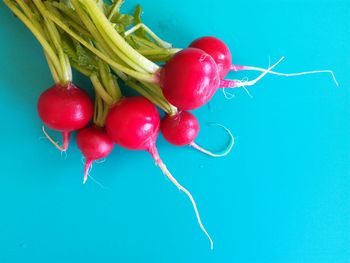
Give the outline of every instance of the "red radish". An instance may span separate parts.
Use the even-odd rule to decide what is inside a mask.
[[[221,40],[217,38],[210,36],[206,36],[197,39],[191,43],[189,47],[193,48],[197,48],[203,50],[213,58],[217,65],[219,72],[221,78],[223,78],[227,75],[230,70],[234,71],[249,70],[264,72],[266,71],[266,69],[257,67],[249,66],[244,66],[236,65],[232,64],[232,56],[230,50],[226,44]],[[282,73],[273,71],[269,71],[270,75],[271,74],[290,77],[291,76],[297,76],[309,74],[320,73],[329,73],[331,74],[336,85],[339,86],[339,85],[332,70],[314,70],[316,71],[311,71],[296,73]]]
[[[39,115],[45,125],[54,130],[62,132],[63,142],[62,146],[60,146],[49,137],[43,126],[43,130],[46,136],[59,150],[64,151],[68,150],[69,138],[71,132],[82,128],[90,121],[93,115],[93,104],[90,98],[86,92],[78,88],[74,84],[70,83],[66,88],[57,84],[48,89],[42,93],[39,99],[37,107]]]
[[[107,116],[106,123],[106,131],[115,143],[131,150],[144,150],[149,152],[157,164],[170,181],[188,196],[192,204],[200,227],[209,240],[212,248],[213,248],[213,242],[203,225],[198,211],[196,203],[189,191],[181,185],[179,183],[168,170],[162,161],[158,153],[156,146],[156,141],[160,126],[160,116],[155,106],[150,101],[143,97],[127,97],[129,98],[124,98],[111,107]]]
[[[84,175],[83,184],[85,184],[88,177],[88,173],[93,161],[105,158],[110,154],[113,149],[113,142],[111,138],[107,134],[103,128],[95,126],[90,126],[92,127],[85,128],[77,132],[76,140],[78,147],[82,153],[85,158]]]
[[[220,79],[217,67],[213,58],[202,50],[191,48],[187,48],[177,53],[169,60],[161,71],[160,79],[162,88],[164,95],[169,101],[173,105],[181,109],[188,110],[197,108],[208,102],[213,96],[220,84]]]
[[[259,80],[264,76],[284,58],[268,69],[256,79],[251,81],[227,80],[221,80],[218,68],[213,58],[208,54],[202,50],[195,48],[186,48],[176,54],[168,61],[160,72],[160,82],[164,95],[169,102],[180,109],[187,110],[195,109],[207,103],[212,97],[219,87],[230,88],[234,88],[254,85]]]
[[[172,144],[178,146],[183,146],[191,144],[197,136],[199,132],[200,126],[198,121],[196,117],[191,113],[187,111],[181,111],[172,116],[168,115],[164,116],[161,122],[161,131],[165,139]]]
[[[189,47],[193,48],[197,48],[202,50],[204,51],[212,57],[217,65],[219,73],[221,79],[223,79],[231,69],[232,59],[231,53],[229,49],[226,44],[219,39],[211,36],[206,36],[208,37],[204,37],[197,39],[191,43]]]
[[[200,151],[213,157],[222,157],[227,155],[231,150],[234,144],[234,138],[229,130],[222,125],[216,124],[224,128],[228,133],[230,135],[231,141],[229,146],[225,152],[220,154],[213,153],[205,149],[200,146],[194,141],[198,134],[200,129],[199,123],[196,117],[191,113],[187,111],[180,111],[179,113],[173,116],[167,115],[162,119],[161,124],[161,131],[165,139],[170,143],[177,146],[182,146],[189,145]]]

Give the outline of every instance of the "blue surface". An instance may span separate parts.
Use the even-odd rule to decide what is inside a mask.
[[[268,65],[268,56],[275,62],[283,54],[287,59],[277,68],[282,71],[296,71],[327,68],[333,69],[341,85],[338,89],[327,74],[292,78],[268,76],[251,90],[252,99],[242,90],[236,90],[234,99],[226,100],[221,91],[216,94],[210,105],[195,112],[202,124],[202,129],[197,142],[217,150],[225,145],[226,136],[220,129],[206,127],[205,122],[213,121],[225,124],[236,135],[237,143],[231,155],[223,159],[211,159],[187,147],[177,148],[169,146],[161,137],[158,141],[159,151],[168,166],[182,183],[191,190],[197,201],[205,224],[215,241],[215,251],[210,251],[208,242],[198,227],[190,204],[186,197],[170,184],[156,167],[147,153],[126,151],[117,147],[105,163],[95,164],[92,175],[106,187],[102,188],[90,180],[83,188],[81,155],[73,142],[67,158],[62,157],[42,136],[36,110],[36,102],[39,95],[52,81],[39,45],[25,27],[0,3],[1,36],[0,63],[0,110],[2,114],[1,135],[2,139],[0,197],[0,262],[52,262],[193,262],[344,263],[350,262],[350,56],[350,0],[317,0],[213,1],[158,1],[142,0],[145,22],[164,38],[183,47],[198,36],[211,34],[220,37],[230,45],[236,63],[263,66]],[[77,75],[75,82],[90,89],[89,82]],[[138,2],[129,0],[124,10],[130,10]]]

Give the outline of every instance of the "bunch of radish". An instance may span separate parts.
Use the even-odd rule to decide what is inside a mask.
[[[71,132],[77,131],[76,142],[85,159],[84,176],[83,182],[86,183],[92,163],[108,156],[116,145],[132,150],[142,150],[148,152],[162,171],[174,185],[187,195],[193,206],[199,226],[208,238],[213,249],[213,241],[203,225],[196,203],[190,192],[179,183],[169,171],[158,154],[156,143],[159,132],[163,134],[164,138],[170,143],[177,146],[190,146],[213,157],[221,157],[227,155],[233,147],[234,139],[230,131],[220,124],[215,124],[225,129],[230,137],[229,147],[222,153],[214,153],[198,145],[195,140],[200,128],[198,120],[190,111],[207,104],[219,88],[240,88],[254,85],[267,74],[290,76],[325,72],[331,73],[336,83],[333,72],[326,70],[304,72],[289,74],[273,71],[283,58],[267,69],[256,67],[233,65],[230,51],[224,42],[214,37],[203,37],[193,41],[186,49],[173,48],[171,44],[161,39],[140,20],[141,7],[137,7],[133,16],[121,13],[122,0],[116,0],[111,4],[93,0],[3,0],[12,11],[28,28],[38,40],[42,46],[50,68],[55,84],[41,94],[38,103],[38,113],[44,125],[63,134],[61,145],[51,138],[43,126],[44,135],[61,151],[67,151]],[[71,66],[90,79],[95,92],[94,103],[87,93],[73,84]],[[229,71],[252,70],[262,73],[255,79],[247,81],[225,79]],[[140,96],[124,97],[119,88],[119,81],[138,92]],[[157,107],[166,113],[162,121]]]

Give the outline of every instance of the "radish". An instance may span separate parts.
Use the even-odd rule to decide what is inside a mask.
[[[95,126],[91,126],[78,131],[76,138],[77,144],[82,153],[85,158],[84,175],[83,184],[85,184],[88,177],[88,173],[93,161],[105,158],[110,154],[113,149],[113,142],[111,138],[107,134],[103,128]]]
[[[216,124],[222,127],[227,131],[230,136],[231,140],[229,147],[221,154],[213,153],[205,149],[200,146],[194,141],[198,134],[200,129],[199,123],[196,117],[191,113],[187,111],[181,111],[173,116],[167,115],[162,119],[161,124],[161,131],[165,139],[170,143],[177,146],[184,146],[189,145],[198,150],[204,153],[213,157],[222,157],[227,155],[231,150],[234,144],[234,138],[229,130],[222,125]]]
[[[137,96],[138,97],[132,97],[124,98],[111,107],[107,116],[106,123],[106,130],[108,134],[115,143],[130,150],[144,150],[149,152],[159,167],[172,183],[188,196],[193,206],[199,226],[208,238],[213,249],[213,241],[203,225],[198,211],[196,203],[190,192],[177,181],[168,170],[162,161],[158,153],[156,146],[156,141],[160,126],[160,116],[155,106],[148,100],[146,98]]]
[[[284,58],[282,58],[274,65],[268,69],[256,79],[251,81],[227,80],[220,79],[220,73],[217,65],[212,57],[202,50],[195,48],[186,48],[174,55],[165,65],[160,72],[160,84],[166,99],[172,104],[180,109],[187,110],[195,109],[207,103],[212,97],[219,87],[228,88],[233,88],[249,86],[253,85],[264,76]]]
[[[244,66],[236,65],[232,64],[232,56],[230,50],[226,44],[221,40],[215,37],[211,36],[206,36],[197,39],[191,43],[189,47],[196,48],[200,49],[204,51],[212,57],[217,65],[220,77],[223,78],[227,75],[229,71],[253,70],[254,71],[265,72],[267,69],[257,67],[249,66]],[[332,70],[316,70],[314,71],[310,71],[295,73],[282,73],[273,71],[269,71],[270,75],[271,74],[290,77],[291,76],[297,76],[309,74],[320,73],[330,73],[336,85],[339,86],[339,85]]]
[[[73,131],[80,129],[87,125],[93,115],[93,104],[87,93],[77,87],[74,84],[70,83],[65,87],[57,84],[46,90],[40,95],[37,107],[38,112],[41,119],[45,125],[54,130],[61,132],[63,140],[62,146],[60,146],[48,135],[43,126],[43,131],[47,138],[61,151],[65,151],[68,149],[70,133]]]

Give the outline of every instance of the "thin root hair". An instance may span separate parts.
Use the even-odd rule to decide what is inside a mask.
[[[197,221],[201,229],[207,237],[210,243],[211,250],[213,250],[214,244],[212,239],[209,234],[205,228],[203,224],[198,210],[197,205],[191,193],[178,182],[172,175],[167,168],[164,163],[160,160],[159,162],[158,160],[158,165],[162,171],[168,178],[179,190],[183,192],[187,195],[191,202],[196,215]]]
[[[46,131],[44,125],[42,127],[42,131],[44,134],[46,139],[48,139],[56,148],[62,152],[65,152],[67,149],[64,148],[58,144],[59,143],[55,141]]]
[[[293,73],[286,73],[274,71],[270,71],[267,73],[274,75],[289,77],[299,76],[306,75],[315,74],[326,73],[330,74],[336,86],[339,87],[339,83],[337,80],[335,75],[333,71],[328,69],[326,70],[314,70],[301,72]],[[267,70],[265,69],[260,67],[250,66],[246,66],[232,65],[232,70],[236,71],[240,71],[244,70],[249,71],[255,71],[264,72]],[[269,66],[270,68],[271,59],[269,56]]]
[[[89,173],[88,177],[96,184],[102,189],[105,190],[110,190],[110,188],[106,187],[100,182],[91,175]]]
[[[189,145],[191,146],[197,150],[212,157],[217,157],[215,158],[227,156],[231,151],[234,145],[235,141],[235,139],[233,135],[229,129],[223,125],[218,123],[209,123],[209,125],[214,126],[218,126],[222,128],[226,131],[230,138],[230,142],[227,148],[221,153],[214,153],[198,145],[197,143],[193,142]]]
[[[254,85],[266,75],[271,72],[271,70],[277,66],[284,58],[284,56],[282,56],[277,62],[267,69],[264,70],[263,73],[256,78],[252,80],[249,81],[245,81],[235,80],[236,84],[235,88],[236,87],[241,87],[252,86]]]
[[[230,100],[234,98],[235,98],[235,94],[228,92],[226,88],[223,88],[222,91],[226,99]]]

